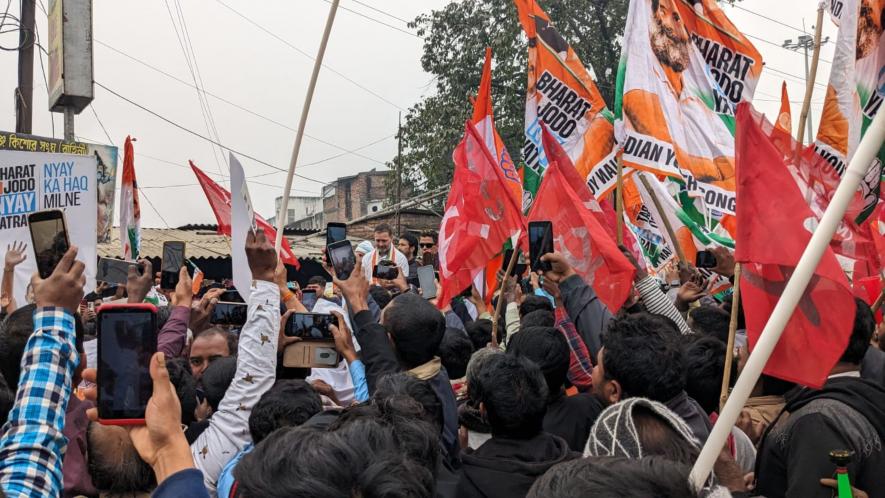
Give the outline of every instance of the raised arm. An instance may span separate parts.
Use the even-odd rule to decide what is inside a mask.
[[[193,299],[192,281],[185,267],[181,267],[179,280],[172,298],[170,315],[158,335],[158,351],[163,352],[168,358],[174,358],[181,355],[185,347],[187,336],[187,331]]]
[[[15,242],[7,247],[7,251],[4,257],[4,269],[2,279],[2,284],[0,284],[0,301],[3,301],[3,305],[7,314],[10,314],[18,308],[14,295],[14,280],[15,268],[27,258],[25,251],[28,245],[24,243]]]

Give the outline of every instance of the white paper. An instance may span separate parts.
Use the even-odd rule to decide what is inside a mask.
[[[245,248],[247,231],[256,229],[254,212],[249,194],[244,172],[241,164],[231,152],[229,161],[231,188],[231,250],[233,281],[236,288],[242,298],[248,302],[251,292],[251,284],[253,279],[246,255]]]

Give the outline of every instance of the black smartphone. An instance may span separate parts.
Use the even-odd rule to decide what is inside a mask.
[[[343,240],[332,244],[327,247],[330,261],[337,278],[340,280],[345,280],[349,278],[355,267],[356,261],[352,246],[349,241]]]
[[[313,290],[302,290],[302,297],[301,302],[303,306],[309,310],[313,308],[317,301],[317,293]]]
[[[546,254],[553,253],[553,229],[551,221],[538,221],[534,222],[530,222],[528,228],[529,235],[530,263],[530,267],[532,271],[550,271],[552,268],[550,263],[541,261],[541,257]]]
[[[164,290],[174,290],[178,283],[180,270],[185,260],[185,243],[180,241],[168,241],[163,243],[163,251],[161,265],[161,277],[160,288]]]
[[[511,276],[514,276],[520,279],[525,275],[528,266],[524,263],[524,259],[521,251],[517,256],[517,262],[514,266]],[[504,254],[502,262],[502,269],[506,269],[510,262],[510,260],[513,254],[513,249],[507,249]]]
[[[343,241],[347,239],[346,224],[344,223],[327,223],[326,228],[326,256],[327,260],[332,259],[328,251],[328,247],[334,243]]]
[[[715,255],[711,252],[707,250],[703,250],[696,253],[696,259],[695,266],[698,268],[715,268],[717,265],[717,261]]]
[[[375,265],[373,269],[373,277],[384,280],[393,280],[397,278],[398,274],[398,268],[395,263],[388,261],[381,261]]]
[[[473,293],[473,286],[471,285],[461,292],[458,297],[465,298],[463,299],[468,299],[472,297]]]
[[[227,290],[222,293],[219,298],[219,302],[238,303],[245,303],[245,300],[241,296],[237,290],[231,289],[232,290]]]
[[[417,267],[417,277],[419,285],[422,291],[422,296],[426,299],[432,299],[437,297],[437,292],[435,280],[435,276],[433,266],[429,265],[425,266]]]
[[[136,262],[132,261],[121,260],[110,258],[99,258],[97,267],[96,280],[100,282],[105,282],[110,284],[125,285],[127,284],[129,268],[135,267],[139,275],[143,274],[143,267]]]
[[[153,384],[150,374],[150,361],[157,348],[158,328],[156,307],[149,304],[105,304],[98,309],[97,328],[98,333],[97,354],[98,361],[97,372],[99,421],[104,424],[115,425],[136,425],[144,423],[145,411],[153,390]]]
[[[224,302],[218,301],[215,306],[210,317],[210,323],[217,325],[242,326],[246,323],[247,317],[247,305],[243,303]]]
[[[28,223],[38,271],[40,278],[45,279],[51,275],[58,263],[70,247],[70,243],[67,232],[64,214],[59,210],[48,210],[28,214]]]
[[[329,340],[334,338],[331,332],[330,325],[336,324],[337,318],[331,314],[313,313],[293,313],[287,320],[285,328],[285,335],[293,337],[299,337],[303,339]]]

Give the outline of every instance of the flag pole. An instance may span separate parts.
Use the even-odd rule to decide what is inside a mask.
[[[734,280],[731,312],[724,369],[720,400],[720,412],[721,412],[728,398],[728,389],[730,382],[731,373],[734,354],[734,346],[739,312],[741,265],[740,263],[735,263],[734,272]]]
[[[288,204],[294,173],[304,134],[308,116],[319,73],[338,6],[340,0],[332,0],[321,41],[307,90],[294,144],[286,179],[280,210],[277,216],[277,230],[275,244],[275,249],[278,255],[281,251],[284,228],[287,222]]]
[[[885,140],[885,112],[879,112],[873,119],[858,147],[831,201],[813,234],[758,340],[741,374],[691,472],[691,481],[699,490],[708,476],[740,413],[777,343],[814,273],[868,168]]]
[[[638,176],[643,184],[646,190],[650,195],[657,211],[660,214],[661,220],[674,246],[674,249],[680,262],[687,262],[684,252],[676,236],[668,217],[664,213],[663,208],[654,190],[649,183],[645,175],[636,173],[634,176]]]
[[[503,292],[499,293],[497,304],[495,308],[495,313],[492,320],[492,332],[491,342],[494,348],[498,348],[497,336],[497,332],[499,324],[499,318],[503,302]],[[507,280],[512,273],[518,258],[518,252],[516,248],[513,249],[511,257],[501,281],[499,285],[499,289],[503,290]]]
[[[799,126],[796,138],[799,151],[802,150],[803,137],[807,123],[811,100],[814,88],[821,46],[821,37],[824,11],[823,2],[818,7],[815,29],[813,54],[810,68],[806,83],[806,89],[802,108],[800,116]]]
[[[615,193],[616,215],[616,226],[617,232],[616,236],[618,245],[623,245],[623,227],[624,223],[623,216],[624,205],[623,196],[623,158],[622,153],[618,153],[617,158],[617,180]]]

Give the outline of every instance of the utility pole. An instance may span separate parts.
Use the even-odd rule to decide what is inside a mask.
[[[791,50],[803,49],[805,58],[805,68],[806,82],[810,78],[809,57],[809,49],[815,49],[814,37],[810,35],[800,35],[795,42],[791,39],[785,40],[781,47]],[[807,141],[809,144],[813,142],[812,129],[812,115],[809,107],[806,119],[806,129]],[[819,42],[822,45],[828,42],[829,36]],[[803,30],[805,25],[803,20]]]
[[[396,237],[401,236],[401,223],[400,210],[401,198],[402,168],[402,137],[401,116],[401,112],[399,112],[398,133],[397,132],[398,145],[398,152],[396,162],[396,230]]]
[[[16,126],[16,133],[32,134],[33,96],[33,62],[35,38],[35,0],[22,0],[19,37],[18,72],[18,86],[15,92]]]

